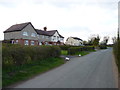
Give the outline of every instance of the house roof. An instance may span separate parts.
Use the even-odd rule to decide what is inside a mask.
[[[77,37],[71,37],[74,39],[83,41],[83,40]]]
[[[55,34],[55,32],[59,32],[56,30],[51,30],[47,31],[36,29],[36,32],[40,35],[42,35],[51,36]],[[63,36],[58,33],[58,34],[61,38],[65,38]]]
[[[11,26],[10,28],[7,29],[6,31],[4,31],[4,33],[7,33],[7,32],[15,32],[15,31],[20,31],[23,30],[28,24],[31,24],[33,26],[31,23],[31,22],[21,23],[21,24],[16,24]],[[34,27],[33,28],[34,28]]]
[[[31,24],[31,25],[38,34],[41,35],[51,36],[55,34],[55,32],[57,32],[61,38],[65,38],[61,35],[60,35],[58,31],[56,30],[45,31],[43,30],[35,29],[32,24],[30,23],[32,22],[25,22],[27,23],[16,24],[11,26],[11,27],[4,31],[4,33],[11,32],[20,31],[24,29],[28,24]]]

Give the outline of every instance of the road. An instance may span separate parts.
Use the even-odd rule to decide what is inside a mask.
[[[117,84],[115,79],[115,75],[113,70],[112,55],[112,49],[105,49],[107,50],[102,50],[95,52],[93,52],[87,55],[86,56],[73,58],[69,61],[63,65],[59,67],[42,74],[35,77],[22,83],[15,86],[14,88],[116,88],[116,84]]]

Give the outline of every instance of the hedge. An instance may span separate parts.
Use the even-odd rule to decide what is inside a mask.
[[[59,57],[61,53],[60,50],[61,49],[57,46],[27,46],[15,45],[7,44],[3,44],[2,49],[2,60],[3,58],[2,62],[3,66],[4,67],[8,68],[7,67],[15,65],[15,66],[19,65],[28,64],[26,63],[31,63],[31,61],[38,60],[43,60],[47,58],[54,57]]]
[[[65,45],[61,45],[59,46],[61,50],[67,50],[71,47],[73,46]]]
[[[107,46],[105,45],[99,45],[99,48],[102,49],[107,49]]]
[[[119,73],[120,71],[120,42],[119,40],[116,44],[115,42],[113,49],[116,60],[116,64],[117,62]]]
[[[93,51],[94,49],[94,47],[90,46],[83,46],[79,47],[71,47],[68,49],[68,53],[69,55],[73,55],[79,52],[84,51]]]

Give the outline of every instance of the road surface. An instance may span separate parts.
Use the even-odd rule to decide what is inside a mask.
[[[35,77],[22,83],[15,86],[14,88],[116,88],[116,84],[117,84],[115,80],[115,75],[113,70],[112,55],[112,49],[105,49],[107,50],[102,50],[95,52],[93,52],[87,55],[86,56],[73,58],[69,61],[63,65],[59,67],[42,74]]]

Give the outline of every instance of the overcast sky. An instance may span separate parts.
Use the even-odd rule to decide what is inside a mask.
[[[1,10],[0,17],[0,40],[4,40],[4,36],[3,31],[4,31],[12,25],[27,22],[31,22],[36,29],[43,29],[44,26],[47,26],[48,30],[50,30],[57,29],[61,35],[65,37],[65,41],[68,36],[78,37],[84,40],[88,40],[89,37],[93,34],[98,34],[101,36],[101,40],[103,36],[108,36],[112,37],[116,36],[118,25],[118,0],[0,0],[0,12]]]

